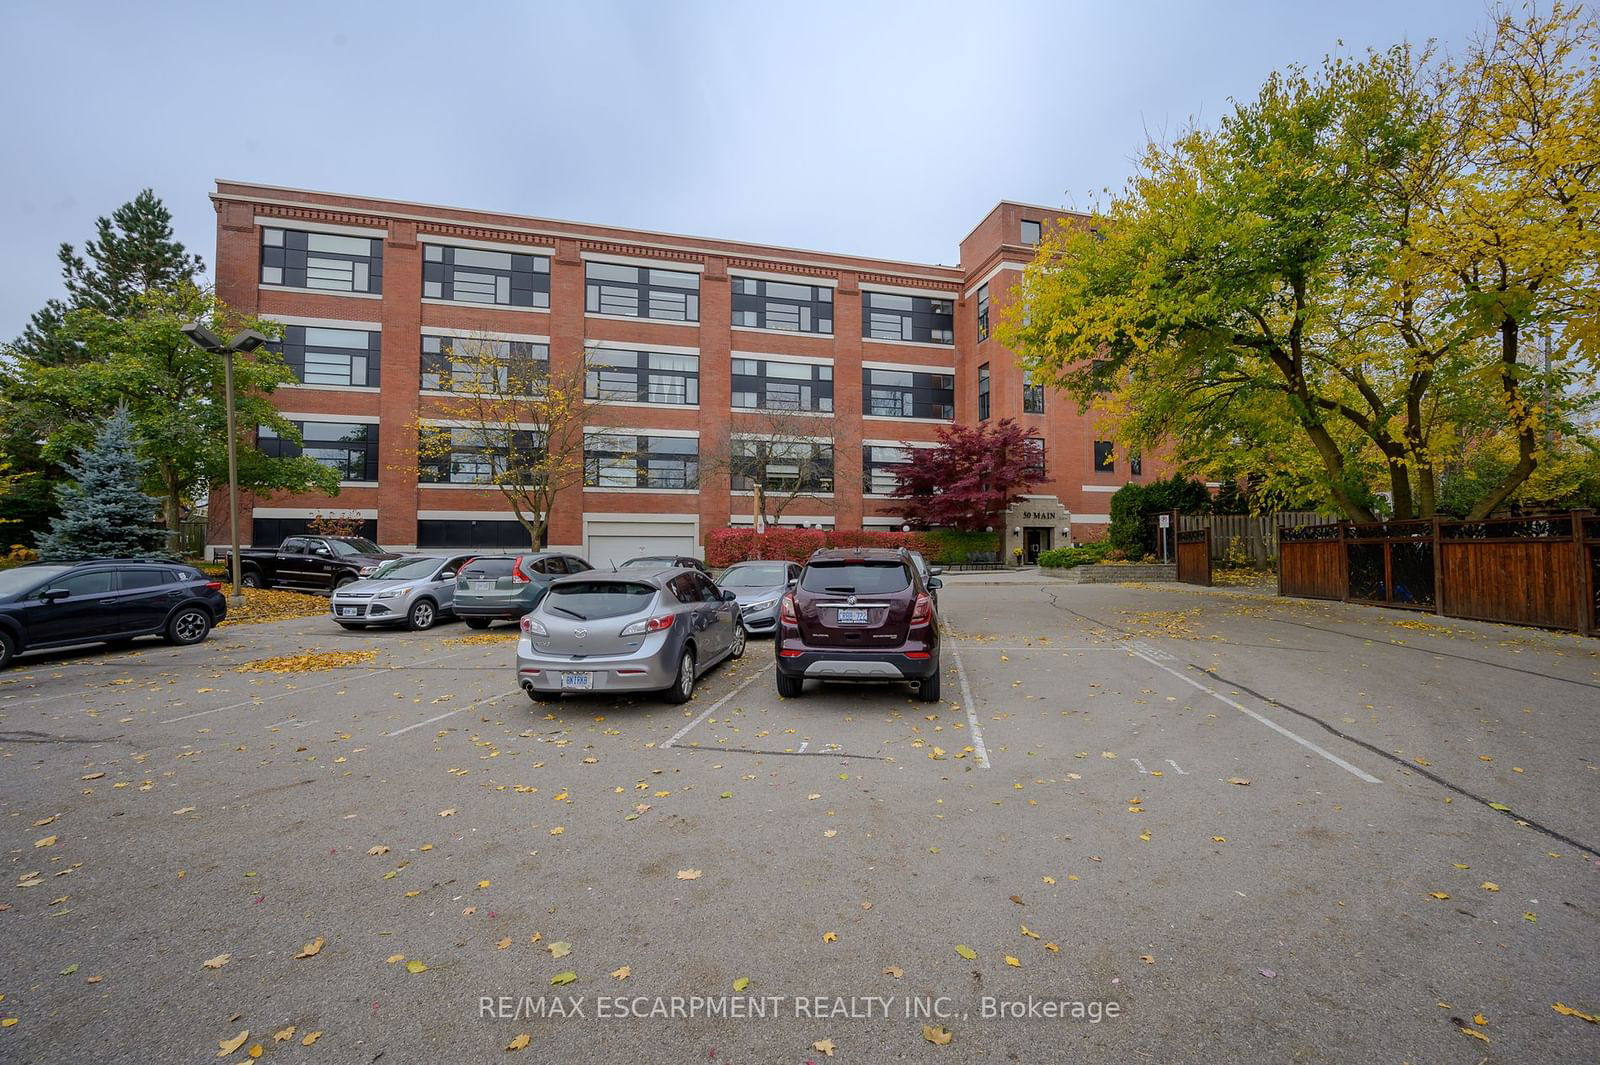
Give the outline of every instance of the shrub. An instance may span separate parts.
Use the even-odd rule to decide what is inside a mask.
[[[919,551],[932,563],[935,544],[927,532],[851,531],[775,528],[759,535],[752,528],[725,528],[714,530],[707,536],[706,561],[710,567],[719,568],[750,559],[784,560],[802,562],[815,550],[828,547],[905,547]]]
[[[968,532],[944,529],[934,529],[917,534],[927,538],[929,547],[922,550],[930,565],[960,565],[966,563],[969,555],[976,553],[993,555],[998,559],[999,543],[999,534],[991,532]]]
[[[1185,514],[1203,514],[1211,511],[1211,495],[1203,483],[1185,478],[1175,473],[1169,478],[1144,484],[1128,483],[1112,496],[1110,511],[1111,520],[1108,537],[1114,547],[1136,557],[1160,550],[1149,516],[1175,510]]]
[[[1070,568],[1082,565],[1097,563],[1105,559],[1110,551],[1110,545],[1104,541],[1076,547],[1054,548],[1041,553],[1038,560],[1041,567],[1052,568]]]

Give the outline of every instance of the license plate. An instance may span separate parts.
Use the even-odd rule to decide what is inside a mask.
[[[339,610],[339,615],[346,617],[353,617],[358,615],[358,609],[353,607],[341,607]]]
[[[839,609],[837,612],[839,625],[864,625],[868,623],[868,611],[864,609]]]
[[[495,581],[474,580],[468,582],[470,591],[479,592],[493,590]]]
[[[593,674],[588,672],[562,673],[562,688],[570,690],[591,690],[593,686]]]

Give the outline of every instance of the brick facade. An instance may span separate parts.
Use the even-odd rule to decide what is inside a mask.
[[[954,372],[956,420],[976,422],[979,366],[989,366],[992,418],[1014,417],[1046,441],[1046,481],[1031,490],[1029,513],[1071,511],[1071,536],[1079,542],[1102,535],[1111,490],[1158,474],[1154,458],[1134,477],[1120,456],[1113,472],[1094,472],[1094,418],[1057,393],[1045,396],[1043,413],[1023,413],[1024,376],[1014,355],[992,336],[979,340],[976,309],[980,286],[987,285],[994,324],[1033,248],[1021,240],[1025,221],[1052,224],[1062,212],[1008,202],[998,204],[960,244],[961,267],[906,263],[221,181],[212,197],[218,216],[217,287],[228,305],[266,318],[381,331],[379,387],[293,386],[279,390],[276,403],[287,413],[377,425],[378,482],[346,484],[335,499],[313,494],[241,499],[241,535],[275,541],[277,532],[318,512],[376,518],[378,542],[398,549],[418,546],[419,524],[510,517],[505,501],[493,487],[418,483],[410,428],[436,404],[421,389],[421,335],[431,329],[547,338],[552,369],[574,365],[583,349],[600,341],[699,353],[698,405],[625,405],[606,411],[610,425],[675,434],[698,433],[702,455],[761,420],[731,404],[732,359],[790,356],[832,365],[834,492],[796,501],[789,509],[798,520],[846,529],[898,526],[892,501],[863,493],[863,441],[931,443],[937,420],[874,416],[864,406],[863,367]],[[595,555],[699,542],[707,531],[750,517],[751,496],[731,491],[727,471],[705,467],[697,490],[574,488],[557,500],[550,521],[549,544]],[[549,258],[549,307],[536,309],[423,299],[424,248],[453,245],[528,253]],[[368,236],[382,240],[381,293],[319,292],[262,282],[262,234],[268,226],[310,233]],[[686,323],[586,314],[585,262],[592,259],[699,273],[699,321]],[[733,326],[731,276],[827,286],[832,290],[832,336]],[[947,300],[954,304],[954,344],[877,340],[862,336],[864,290]],[[227,540],[226,490],[212,496],[209,542]],[[1067,525],[1026,537],[1034,548],[1064,544]],[[1006,549],[1025,540],[1007,528]]]

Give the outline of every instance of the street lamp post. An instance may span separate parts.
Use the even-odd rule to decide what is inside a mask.
[[[269,339],[252,329],[241,332],[225,343],[216,335],[198,323],[190,323],[181,328],[186,336],[200,348],[223,357],[229,486],[231,593],[228,600],[231,607],[241,607],[244,603],[241,587],[241,570],[238,510],[237,444],[233,366],[233,354],[253,351]]]

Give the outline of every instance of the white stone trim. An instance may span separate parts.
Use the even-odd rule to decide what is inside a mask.
[[[732,439],[754,439],[759,440],[773,438],[776,442],[787,443],[822,443],[837,446],[835,439],[831,437],[796,435],[783,434],[778,438],[769,433],[732,431],[730,435]]]
[[[799,364],[820,365],[834,365],[835,359],[831,356],[808,356],[737,350],[732,350],[730,354],[730,359],[751,359],[761,361],[773,361]]]
[[[603,426],[599,427],[584,427],[584,437],[600,435],[638,435],[661,436],[685,438],[697,438],[701,435],[699,430],[640,428],[613,426]]]
[[[460,511],[438,510],[417,510],[417,520],[505,520],[516,521],[515,516],[509,511]]]
[[[254,220],[256,225],[265,228],[272,228],[337,235],[345,235],[387,239],[389,235],[388,227],[363,227],[294,218],[285,218],[262,215],[255,215]],[[314,205],[301,204],[302,207]]]
[[[1111,518],[1109,514],[1094,514],[1072,513],[1069,518],[1072,523],[1087,524],[1110,524]]]
[[[424,305],[460,308],[466,308],[474,310],[499,311],[522,313],[549,314],[551,309],[547,307],[531,307],[484,303],[469,301],[447,300],[440,298],[422,297],[419,302]]]
[[[477,240],[430,232],[419,232],[416,237],[419,243],[522,254],[539,255],[550,257],[556,255],[554,246],[548,247]]]
[[[305,384],[297,382],[279,384],[277,391],[294,390],[365,393],[378,394],[382,391],[380,386],[327,385],[319,384]]]
[[[353,517],[365,520],[376,520],[379,512],[374,508],[349,508],[345,507],[325,508],[300,508],[256,507],[251,509],[250,518],[311,518],[320,514],[344,517]]]
[[[862,439],[859,443],[863,446],[907,447],[923,449],[932,449],[941,446],[938,442],[911,441],[878,439]]]
[[[604,522],[634,522],[688,524],[698,526],[699,518],[697,514],[651,512],[653,513],[619,512],[585,512],[582,517],[585,524],[593,521]]]
[[[782,527],[790,522],[803,523],[810,525],[819,524],[833,526],[838,519],[833,515],[801,515],[785,513],[782,517],[772,524]],[[739,515],[730,515],[729,524],[736,526],[754,526],[754,515],[747,514]]]
[[[869,421],[920,424],[949,425],[956,424],[952,419],[940,419],[909,417],[862,415],[862,421]]]
[[[506,341],[543,343],[548,344],[550,340],[549,335],[511,333],[481,330],[474,330],[452,327],[423,325],[419,329],[419,336],[437,336],[458,339],[484,339]]]
[[[833,340],[837,334],[830,331],[825,333],[805,331],[776,329],[761,327],[730,325],[730,330],[735,331],[774,336],[797,337],[813,337],[825,340]]]
[[[953,291],[882,284],[874,282],[863,282],[860,286],[860,292],[880,292],[888,294],[918,296],[955,302],[961,297],[959,291]],[[863,308],[867,305],[863,299]]]
[[[1086,484],[1079,486],[1083,492],[1098,493],[1115,493],[1121,489],[1124,485],[1112,485]]]
[[[956,370],[952,367],[932,366],[886,362],[870,360],[864,360],[860,363],[863,369],[884,369],[898,371],[905,371],[956,375]]]
[[[340,328],[373,332],[382,332],[381,322],[372,322],[317,318],[269,313],[259,315],[265,320],[284,325],[315,327]]]
[[[675,327],[700,329],[700,321],[684,321],[652,318],[641,316],[616,315],[585,311],[584,318],[594,320],[624,322]]]
[[[885,339],[863,336],[861,339],[863,346],[873,344],[893,346],[909,347],[926,350],[936,350],[954,354],[957,345],[951,343],[927,342]]]
[[[584,486],[583,493],[642,495],[698,496],[700,489],[680,489],[594,486]]]
[[[679,272],[702,273],[706,270],[703,263],[685,263],[673,260],[656,259],[640,256],[632,256],[586,251],[580,251],[580,259],[586,262],[590,261],[669,270]],[[708,251],[699,254],[716,254]]]
[[[814,286],[836,288],[839,283],[836,279],[778,272],[729,267],[728,272],[729,277],[748,277],[763,280],[771,280],[796,284],[809,284]]]
[[[376,415],[346,414],[329,414],[297,413],[280,409],[279,414],[286,419],[293,421],[346,422],[374,425],[380,424],[380,417]]]
[[[381,301],[383,297],[382,293],[375,293],[331,290],[295,287],[258,282],[258,290],[266,292],[276,292],[325,296],[336,298],[352,298]]]
[[[585,346],[592,349],[656,352],[666,354],[675,354],[700,356],[699,346],[682,346],[638,343],[618,340],[596,339],[587,342]]]
[[[990,282],[1000,273],[1007,270],[1023,271],[1029,264],[1011,261],[1002,261],[989,270],[981,279],[965,290],[964,297],[970,299],[975,296],[977,289]]]

